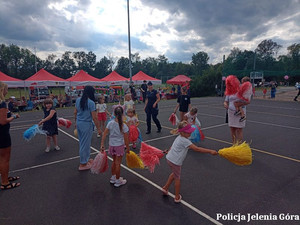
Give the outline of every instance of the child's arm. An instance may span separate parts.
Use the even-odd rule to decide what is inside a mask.
[[[109,111],[106,109],[105,108],[106,113],[111,117],[112,116],[110,112],[109,114]]]
[[[106,137],[109,132],[109,129],[107,128],[105,128],[104,133],[103,131],[101,142],[100,150],[102,153],[105,149],[104,144]]]
[[[228,109],[229,107],[229,102],[228,101],[224,101],[223,105],[224,103],[224,108]]]
[[[40,125],[47,121],[51,119],[56,112],[56,111],[52,109],[51,111],[50,109],[50,114],[45,118],[41,120],[38,124],[39,125]]]
[[[137,127],[139,126],[139,122],[138,120],[135,124],[136,128]]]
[[[129,153],[130,148],[129,147],[129,136],[127,131],[125,134],[124,132],[124,140],[126,148],[126,153]]]
[[[204,153],[208,153],[212,155],[216,155],[218,154],[217,151],[205,148],[199,147],[193,144],[192,144],[188,147],[191,149],[198,152]]]
[[[92,111],[92,118],[97,129],[99,136],[101,133],[101,131],[99,122],[97,116],[97,111]]]

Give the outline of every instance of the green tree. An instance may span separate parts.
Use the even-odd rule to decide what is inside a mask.
[[[95,68],[94,74],[91,75],[94,75],[95,77],[102,78],[106,76],[110,73],[112,72],[112,64],[110,59],[105,56],[100,60],[100,61],[96,63]]]
[[[193,67],[195,76],[196,75],[202,75],[204,70],[208,68],[209,67],[208,63],[209,57],[207,53],[202,51],[201,51],[197,53],[192,55],[192,60],[191,64]]]

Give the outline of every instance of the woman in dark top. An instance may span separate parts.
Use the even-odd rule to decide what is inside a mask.
[[[4,96],[7,94],[8,90],[8,86],[4,83],[0,81],[0,163],[1,185],[1,190],[6,190],[14,188],[20,186],[20,183],[15,183],[11,182],[20,178],[18,176],[12,177],[8,177],[9,171],[9,165],[11,150],[11,139],[9,131],[10,127],[10,122],[14,120],[15,119],[21,117],[17,114],[13,114],[9,111],[5,102],[5,100]]]
[[[177,105],[174,111],[175,115],[178,108],[179,108],[180,116],[180,121],[183,121],[184,115],[188,112],[191,107],[190,97],[187,94],[187,89],[188,88],[184,87],[182,89],[182,95],[178,96],[177,103]]]
[[[158,92],[157,91],[153,89],[153,85],[151,81],[149,81],[147,85],[148,85],[148,90],[146,96],[145,106],[144,111],[146,112],[147,130],[146,134],[150,134],[151,132],[151,115],[152,117],[152,118],[157,127],[157,133],[160,133],[162,128],[160,122],[157,118],[158,112],[158,102],[160,101],[160,97]]]

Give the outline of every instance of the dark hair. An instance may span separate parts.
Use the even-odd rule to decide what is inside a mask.
[[[94,93],[95,91],[93,87],[91,86],[85,86],[82,97],[81,98],[80,103],[80,107],[83,111],[84,110],[88,108],[88,103],[87,105],[88,99],[90,99],[95,102],[95,98]]]
[[[45,99],[43,103],[45,107],[46,105],[47,104],[51,104],[53,107],[53,103],[54,104],[52,99],[50,98],[46,98],[48,99]]]
[[[123,117],[122,119],[123,115],[123,108],[120,106],[119,106],[115,108],[114,113],[118,121],[120,132],[123,132]]]

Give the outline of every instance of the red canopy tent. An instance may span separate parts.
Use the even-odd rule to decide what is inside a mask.
[[[177,75],[177,76],[173,78],[166,81],[167,84],[182,85],[186,83],[186,82],[190,82],[191,80],[190,78],[184,75]]]
[[[114,84],[118,85],[123,84],[127,81],[128,81],[128,78],[126,78],[118,74],[118,73],[114,71],[113,70],[110,74],[100,80],[107,83],[105,84],[108,85]]]
[[[84,86],[88,85],[97,86],[103,85],[106,83],[100,80],[102,79],[100,79],[96,78],[90,75],[84,71],[82,70],[81,69],[78,73],[71,77],[65,80],[68,81],[69,81],[70,86]]]
[[[0,81],[1,81],[7,84],[9,88],[10,87],[24,87],[24,81],[16,78],[11,77],[5,74],[0,71]]]
[[[27,87],[32,86],[66,86],[67,82],[63,79],[56,76],[50,73],[43,69],[42,69],[30,77],[25,80],[25,84]]]
[[[132,82],[133,80],[134,84],[142,84],[144,80],[149,81],[150,81],[154,84],[160,84],[162,83],[161,80],[154,78],[148,75],[141,71],[140,71],[132,77]]]

